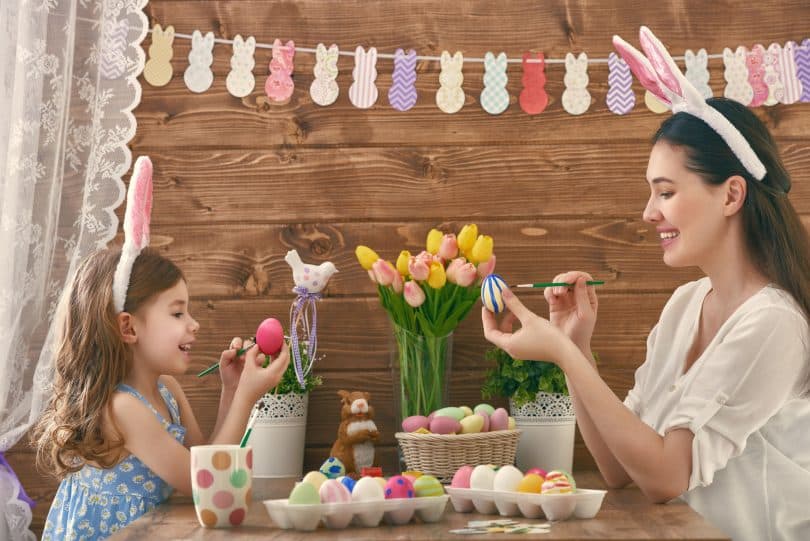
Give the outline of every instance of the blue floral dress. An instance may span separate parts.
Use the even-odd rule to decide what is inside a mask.
[[[137,457],[130,455],[111,469],[102,469],[89,465],[63,479],[54,498],[45,524],[42,541],[88,541],[106,538],[166,500],[172,491],[172,487],[155,474]],[[170,412],[171,422],[167,421],[140,393],[130,386],[122,384],[118,386],[118,391],[130,393],[146,404],[153,412],[166,430],[179,442],[183,443],[186,430],[181,424],[178,403],[164,384],[158,383],[159,390]]]

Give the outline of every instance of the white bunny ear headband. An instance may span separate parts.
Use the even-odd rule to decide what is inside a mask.
[[[618,36],[613,35],[613,45],[626,62],[641,84],[675,113],[685,112],[701,119],[720,135],[748,172],[755,178],[761,181],[767,173],[765,167],[748,142],[735,126],[716,109],[708,105],[698,90],[687,80],[662,43],[645,25],[640,30],[640,43],[647,57]]]
[[[136,160],[127,193],[127,203],[124,220],[124,240],[119,261],[115,270],[113,281],[113,297],[116,313],[123,312],[133,264],[142,250],[149,245],[150,237],[150,225],[152,202],[152,174],[153,170],[151,160],[146,156],[141,156]]]

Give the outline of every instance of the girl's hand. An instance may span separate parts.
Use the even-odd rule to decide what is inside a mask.
[[[242,347],[244,341],[239,337],[234,337],[231,342],[229,349],[225,350],[221,353],[219,364],[219,370],[220,376],[224,390],[233,392],[237,388],[243,369],[245,361],[245,353],[237,357],[237,350]]]
[[[558,328],[575,343],[582,352],[589,353],[591,339],[597,318],[598,300],[593,286],[587,286],[585,282],[593,278],[587,273],[574,271],[558,275],[554,278],[554,282],[575,283],[574,287],[561,287],[545,288],[544,295],[549,305],[551,323]]]
[[[566,339],[562,332],[547,320],[535,314],[525,307],[509,289],[504,289],[503,294],[503,299],[509,311],[505,315],[499,327],[494,316],[486,307],[482,308],[482,320],[485,338],[505,351],[515,359],[546,361],[555,362],[564,346]],[[522,327],[513,333],[511,328],[516,318]]]
[[[251,402],[255,402],[266,393],[277,386],[289,364],[290,358],[288,344],[284,342],[281,350],[273,360],[272,356],[266,368],[261,367],[268,358],[263,353],[259,353],[258,345],[254,345],[245,353],[244,368],[239,379],[238,390],[246,395]]]

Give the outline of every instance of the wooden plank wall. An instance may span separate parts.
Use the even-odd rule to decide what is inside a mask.
[[[365,243],[391,259],[403,248],[419,252],[430,227],[454,232],[470,221],[494,237],[499,271],[512,282],[549,279],[562,270],[583,269],[608,282],[600,290],[600,316],[593,344],[601,358],[603,378],[622,397],[631,385],[634,371],[644,357],[646,336],[674,287],[698,276],[697,270],[665,268],[654,229],[640,219],[649,192],[644,179],[650,137],[663,118],[646,110],[640,88],[636,86],[637,108],[624,118],[606,110],[607,64],[589,66],[591,109],[577,118],[562,109],[563,65],[547,65],[549,108],[537,117],[522,113],[516,101],[522,86],[520,65],[509,64],[510,109],[495,118],[478,106],[484,65],[469,62],[464,68],[465,108],[455,115],[443,114],[434,103],[440,65],[432,60],[417,63],[419,103],[406,113],[386,105],[393,61],[378,61],[380,99],[371,110],[357,110],[347,100],[353,58],[340,56],[337,104],[321,109],[309,97],[314,55],[300,52],[295,58],[295,92],[289,105],[271,105],[262,92],[270,51],[257,50],[257,89],[245,99],[232,98],[225,90],[231,47],[215,46],[213,88],[197,96],[182,83],[190,41],[175,39],[172,82],[159,89],[144,83],[132,153],[150,155],[155,165],[153,242],[182,267],[189,278],[193,313],[202,325],[193,365],[182,381],[204,430],[213,428],[219,383],[215,376],[199,381],[193,374],[214,360],[232,335],[248,335],[265,316],[286,314],[291,300],[291,274],[282,256],[293,247],[308,261],[333,260],[339,268],[319,309],[320,350],[327,356],[316,368],[326,383],[311,395],[305,469],[315,468],[327,457],[339,420],[337,389],[365,389],[372,393],[382,438],[379,449],[390,472],[395,454],[389,327],[372,285],[353,257],[354,246]],[[517,58],[524,50],[537,49],[554,59],[570,51],[604,59],[610,51],[613,32],[636,44],[638,26],[647,23],[676,54],[703,47],[713,54],[741,44],[799,41],[808,36],[809,3],[799,0],[754,4],[726,3],[710,12],[697,0],[654,3],[640,0],[463,2],[324,0],[283,1],[154,0],[146,8],[151,23],[172,24],[178,33],[213,30],[221,38],[253,35],[264,44],[279,36],[306,47],[335,42],[344,50],[375,45],[381,53],[412,47],[425,56],[460,50],[468,57],[480,57],[489,50]],[[756,109],[776,136],[795,183],[790,199],[810,224],[810,103]],[[451,402],[455,404],[478,404],[486,365],[479,315],[475,309],[455,335]],[[34,525],[39,531],[57,485],[33,470],[31,450],[21,443],[9,456],[26,487],[39,502]],[[710,60],[711,84],[716,96],[724,89],[722,60]],[[593,461],[578,439],[575,469],[593,468]],[[529,307],[545,312],[541,293],[522,294]]]

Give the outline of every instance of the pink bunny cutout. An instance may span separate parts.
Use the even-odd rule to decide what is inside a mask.
[[[766,169],[748,142],[731,122],[718,111],[706,103],[701,93],[687,80],[662,43],[645,25],[640,30],[640,42],[646,56],[618,36],[613,35],[613,44],[643,86],[675,113],[685,112],[701,119],[719,134],[738,158],[749,173],[759,181],[766,175]]]
[[[115,271],[113,282],[113,298],[116,312],[123,312],[132,268],[135,260],[143,249],[149,245],[153,186],[152,179],[153,169],[151,159],[147,156],[141,156],[136,160],[127,193],[127,204],[123,223],[124,235],[124,241],[121,251],[121,255]]]
[[[270,74],[267,79],[265,85],[265,92],[269,99],[275,102],[283,104],[288,102],[292,95],[294,88],[294,83],[291,77],[294,67],[293,60],[295,53],[295,43],[290,39],[286,44],[282,45],[281,40],[277,39],[273,43],[272,58],[269,64]]]

